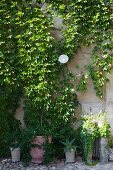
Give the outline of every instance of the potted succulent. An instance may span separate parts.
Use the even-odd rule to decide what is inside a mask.
[[[10,148],[11,154],[12,162],[19,162],[20,160],[20,148],[19,143],[15,141],[11,146]]]
[[[68,139],[67,138],[65,142],[61,142],[64,146],[64,150],[66,159],[66,163],[74,163],[75,161],[75,152],[77,155],[77,147],[79,147],[74,145],[75,139],[71,140],[71,141]]]
[[[8,134],[7,138],[5,139],[9,142],[11,154],[12,162],[16,162],[20,161],[20,153],[21,139],[21,131],[19,127],[20,123],[20,122],[17,121],[17,123],[15,123],[15,132],[14,129],[13,129],[12,133]]]
[[[15,118],[14,117],[13,122],[10,133],[11,134],[7,133],[5,134],[4,138],[7,143],[8,143],[10,151],[11,151],[12,162],[16,162],[20,161],[20,149],[21,141],[20,143],[21,139],[20,141],[21,135],[21,125],[20,121]]]

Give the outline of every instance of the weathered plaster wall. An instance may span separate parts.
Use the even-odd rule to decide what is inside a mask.
[[[22,128],[26,127],[25,126],[23,118],[24,116],[24,99],[21,98],[20,103],[19,101],[19,106],[16,111],[15,116],[18,120],[20,120]]]
[[[78,98],[81,104],[83,114],[84,113],[91,113],[91,112],[95,114],[96,114],[102,111],[103,109],[104,111],[105,102],[104,100],[100,100],[96,95],[95,90],[94,90],[92,81],[91,81],[89,77],[88,82],[88,87],[86,92],[77,92],[78,96]],[[78,52],[74,58],[74,59],[71,60],[71,62],[69,62],[68,67],[71,72],[76,75],[77,73],[78,75],[82,72],[86,72],[88,71],[84,68],[86,68],[85,66],[89,64],[91,60],[91,55],[93,47],[94,46],[89,47],[82,47],[82,48],[78,50]],[[78,64],[79,68],[77,69],[76,65],[77,66]]]

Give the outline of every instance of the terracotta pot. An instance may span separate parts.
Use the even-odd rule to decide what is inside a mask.
[[[52,143],[52,137],[49,135],[48,137],[42,136],[36,136],[32,143],[33,144],[37,144],[41,146],[39,147],[32,147],[30,153],[32,158],[32,162],[37,164],[41,164],[43,162],[44,158],[44,153],[45,153],[43,145],[45,142],[47,138],[48,142],[48,143]]]
[[[33,144],[37,144],[41,146],[39,147],[32,147],[30,153],[32,158],[32,162],[38,164],[42,163],[44,159],[44,151],[45,153],[43,146],[43,145],[45,142],[45,137],[43,136],[36,136],[33,142]]]
[[[17,148],[10,148],[12,160],[12,162],[19,162],[20,160],[20,148],[19,147]]]

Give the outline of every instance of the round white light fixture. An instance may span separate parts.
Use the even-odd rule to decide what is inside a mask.
[[[60,54],[58,61],[63,64],[67,63],[69,59],[69,57],[67,55],[63,54],[61,56]]]

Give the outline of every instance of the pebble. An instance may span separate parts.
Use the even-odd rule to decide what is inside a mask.
[[[31,163],[28,167],[24,168],[22,162],[14,163],[11,162],[11,159],[4,159],[0,161],[0,170],[113,170],[113,162],[110,162],[105,164],[99,163],[94,166],[90,166],[86,165],[83,163],[81,158],[79,157],[76,161],[75,163],[71,164],[67,164],[63,161],[65,160],[60,161],[56,161],[56,162],[51,164],[47,166],[43,165],[38,166],[38,165],[32,163],[32,165]]]

